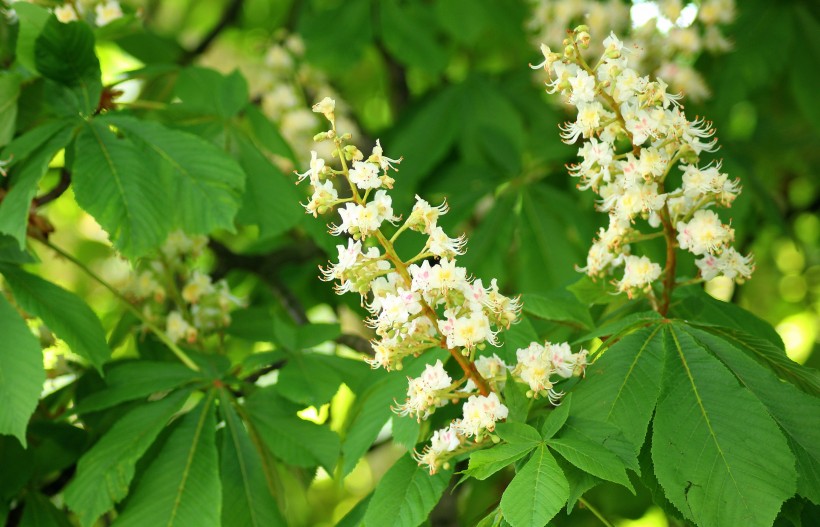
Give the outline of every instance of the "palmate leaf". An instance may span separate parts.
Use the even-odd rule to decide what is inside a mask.
[[[522,458],[537,447],[538,443],[516,443],[514,444],[501,444],[485,450],[480,450],[473,453],[470,456],[468,469],[464,473],[464,477],[472,477],[476,479],[483,480]]]
[[[15,309],[9,304],[4,295],[0,294],[0,334],[4,340],[0,352],[0,399],[2,406],[0,413],[0,434],[10,434],[15,436],[26,447],[26,430],[29,419],[36,407],[45,378],[42,353],[39,343]]]
[[[596,442],[577,437],[563,438],[559,437],[547,440],[547,445],[558,453],[575,466],[599,478],[621,484],[634,493],[634,489],[627,475],[624,464],[615,454]]]
[[[150,252],[163,242],[171,225],[169,214],[172,203],[165,184],[150,164],[145,161],[143,153],[128,139],[116,137],[103,122],[96,119],[83,126],[75,142],[72,182],[77,203],[94,217],[108,233],[115,247],[130,258],[142,256]]]
[[[820,427],[811,424],[820,422],[820,398],[811,396],[799,390],[789,383],[781,381],[771,372],[729,342],[704,331],[693,328],[687,328],[684,330],[700,344],[708,349],[727,365],[743,384],[766,408],[772,417],[786,433],[792,450],[797,460],[797,487],[798,493],[810,499],[816,504],[820,504]]]
[[[80,297],[48,281],[27,272],[16,266],[4,264],[0,264],[0,271],[10,286],[18,304],[28,312],[39,317],[62,339],[69,345],[71,351],[87,359],[98,371],[102,372],[102,364],[110,358],[111,351],[106,342],[104,329],[96,315]]]
[[[423,523],[447,487],[451,475],[451,471],[441,471],[431,476],[427,469],[421,466],[407,453],[392,466],[378,484],[368,506],[364,519],[364,527],[415,527]]]
[[[772,525],[782,503],[794,494],[796,478],[795,461],[781,432],[764,407],[749,391],[742,387],[727,369],[688,333],[687,325],[667,323],[664,333],[666,360],[663,377],[663,392],[658,402],[653,430],[652,453],[656,475],[670,502],[701,527],[740,525],[752,527]]]
[[[640,329],[624,337],[604,352],[586,372],[586,379],[573,390],[572,415],[588,419],[611,423],[618,427],[632,444],[636,456],[643,444],[647,428],[660,391],[660,382],[663,365],[663,351],[660,324]]]
[[[266,480],[259,454],[255,449],[246,429],[232,406],[231,397],[225,390],[220,390],[220,411],[225,421],[225,426],[222,430],[220,472],[222,484],[223,507],[222,514],[222,527],[274,527],[286,525]]]
[[[554,517],[567,501],[569,494],[569,486],[566,478],[554,458],[543,443],[535,451],[530,459],[516,475],[502,495],[501,508],[505,519],[514,527],[543,527]]]
[[[148,525],[172,527],[219,525],[221,516],[222,493],[219,475],[217,448],[215,442],[215,417],[214,392],[209,392],[197,406],[180,420],[157,456],[148,467],[131,495],[123,511],[114,523],[116,527],[142,527]]]
[[[171,196],[176,225],[189,233],[208,234],[218,228],[234,231],[233,220],[240,206],[246,175],[232,158],[210,143],[192,134],[167,128],[156,122],[145,121],[122,115],[110,114],[101,119],[105,122],[114,125],[131,137],[138,139],[137,143],[144,155],[152,157],[158,166],[169,174],[163,181],[168,187],[161,189]]]
[[[79,460],[76,474],[65,490],[65,500],[70,509],[77,513],[83,526],[93,525],[100,516],[111,509],[128,494],[130,483],[134,476],[135,465],[163,430],[174,413],[178,411],[188,396],[188,391],[179,391],[155,402],[140,406],[132,410],[115,423],[113,427]]]

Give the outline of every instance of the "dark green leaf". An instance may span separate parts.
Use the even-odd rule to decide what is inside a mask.
[[[272,453],[289,464],[306,467],[323,466],[329,473],[333,472],[339,453],[339,436],[326,426],[321,426],[298,417],[295,412],[301,408],[279,396],[274,385],[257,391],[247,399],[246,408],[250,423],[256,430]]]
[[[666,331],[664,342],[667,358],[664,371],[664,389],[657,408],[654,426],[652,453],[656,474],[669,500],[687,516],[703,527],[732,525],[767,526],[772,524],[783,502],[794,494],[796,479],[794,459],[782,434],[761,403],[737,382],[724,366],[686,332],[686,326],[670,326]]]
[[[175,427],[162,449],[143,474],[122,512],[113,524],[117,527],[156,525],[187,527],[197,525],[219,525],[222,505],[222,496],[215,436],[216,429],[214,394],[210,391],[198,406],[183,417]]]
[[[102,365],[110,358],[111,352],[106,342],[104,329],[96,315],[81,298],[49,281],[28,273],[16,266],[0,263],[0,270],[10,286],[17,302],[22,308],[42,319],[59,337],[65,341],[73,352],[88,360],[98,371],[102,372]]]
[[[76,89],[79,98],[81,113],[89,115],[97,108],[102,88],[100,66],[94,47],[94,35],[89,25],[82,22],[61,23],[54,15],[48,19],[36,41],[34,47],[36,68],[44,77]]]
[[[370,501],[364,520],[365,527],[415,527],[423,523],[445,490],[451,475],[451,471],[443,471],[431,476],[427,469],[421,466],[407,453],[394,464],[377,485],[373,497]]]
[[[239,162],[247,175],[246,190],[242,196],[242,204],[236,219],[242,223],[259,225],[261,237],[275,236],[284,232],[293,227],[304,218],[305,212],[299,205],[300,195],[296,192],[295,178],[288,178],[255,147],[243,137],[236,137],[239,148]]]
[[[30,494],[26,497],[22,517],[19,524],[20,527],[70,527],[71,525],[65,515],[45,496],[39,492],[35,492]]]
[[[501,509],[506,520],[514,527],[542,527],[554,517],[567,501],[569,494],[569,488],[567,480],[554,458],[549,452],[545,445],[540,445],[529,460],[513,479],[503,493],[501,501]]]
[[[286,523],[278,508],[265,477],[262,460],[255,449],[244,425],[232,406],[230,397],[224,390],[220,392],[220,411],[226,423],[223,429],[221,454],[222,508],[222,526],[227,527],[268,527],[285,526]]]
[[[570,413],[572,397],[572,392],[563,398],[560,404],[549,413],[540,431],[541,435],[544,439],[548,439],[554,436],[565,424]]]
[[[329,402],[338,389],[342,381],[331,362],[324,360],[326,356],[318,353],[304,352],[293,352],[288,355],[287,364],[280,371],[277,385],[279,394],[295,402],[310,406],[318,407]]]
[[[632,444],[635,455],[639,452],[660,391],[660,381],[663,364],[663,349],[660,332],[661,325],[641,329],[623,338],[604,352],[586,371],[586,377],[573,391],[572,415],[614,424]]]
[[[18,242],[20,249],[25,248],[29,212],[32,200],[36,193],[38,183],[46,172],[53,157],[69,143],[73,130],[72,122],[63,120],[50,122],[37,128],[12,142],[4,151],[4,155],[10,156],[15,163],[10,175],[10,189],[0,204],[0,231],[13,236]]]
[[[171,201],[165,182],[144,158],[144,154],[127,138],[117,138],[99,118],[83,126],[75,142],[72,182],[77,203],[92,215],[108,233],[115,246],[126,256],[132,258],[147,254],[160,245],[165,239],[171,224],[169,216]]]
[[[497,424],[495,432],[501,439],[508,443],[523,443],[532,444],[541,442],[541,436],[537,430],[531,426],[523,423],[509,422],[505,422]]]
[[[143,360],[125,362],[115,363],[107,370],[105,379],[108,387],[79,400],[75,411],[79,414],[93,412],[112,407],[127,401],[144,398],[156,393],[167,391],[185,385],[203,376],[181,364]]]
[[[431,15],[418,4],[408,4],[400,5],[394,0],[378,2],[381,25],[381,37],[387,50],[401,63],[423,69],[433,73],[439,72],[447,65],[447,55],[445,51],[439,44],[433,31],[434,27],[427,19]]]
[[[21,443],[26,446],[26,430],[28,422],[37,404],[45,378],[42,353],[39,342],[30,331],[26,323],[4,297],[0,294],[0,325],[3,338],[3,352],[0,352],[0,401],[3,401],[3,410],[0,414],[0,434],[11,434],[18,438]]]
[[[575,466],[599,478],[621,484],[634,493],[634,489],[625,470],[624,464],[616,455],[599,444],[576,436],[570,439],[559,437],[548,440],[546,444]]]
[[[532,401],[526,394],[527,387],[523,384],[517,383],[508,371],[507,380],[504,389],[504,400],[509,412],[507,422],[517,422],[524,423],[527,419]]]
[[[224,119],[230,119],[248,104],[248,85],[241,73],[236,70],[229,74],[224,76],[215,70],[201,67],[190,67],[181,71],[175,87],[175,93],[181,100],[187,111],[208,115],[215,115]]]
[[[245,174],[232,158],[205,140],[188,133],[167,128],[155,122],[145,121],[126,116],[109,114],[105,120],[137,138],[143,151],[154,157],[170,176],[171,192],[177,224],[187,232],[195,234],[208,234],[218,228],[234,231],[233,219],[239,209],[245,184]]]
[[[587,330],[594,326],[589,310],[566,291],[562,290],[541,294],[527,294],[522,297],[524,311],[543,319],[552,321],[565,322],[573,325],[577,325]]]
[[[270,153],[284,157],[296,163],[298,161],[293,151],[290,146],[281,134],[276,125],[272,122],[253,104],[248,104],[244,110],[250,126],[250,136],[256,146],[261,150],[266,150]]]
[[[407,416],[393,415],[391,424],[393,437],[394,442],[404,447],[409,450],[414,448],[418,441],[421,428],[421,423],[417,420]]]
[[[11,140],[15,133],[17,113],[17,103],[20,91],[20,79],[19,75],[3,71],[0,75],[0,146],[5,146]]]
[[[791,447],[797,458],[798,492],[810,499],[816,504],[820,504],[820,427],[808,425],[820,421],[820,398],[813,397],[799,390],[789,383],[781,381],[770,371],[743,352],[726,341],[706,332],[692,328],[685,328],[686,332],[694,338],[698,343],[711,351],[728,366],[746,388],[763,404],[774,419],[786,433]]]
[[[86,526],[93,525],[100,516],[111,509],[128,494],[136,463],[145,453],[168,423],[170,419],[182,406],[188,396],[188,391],[181,391],[170,395],[158,401],[135,408],[118,420],[114,425],[79,461],[76,475],[65,489],[65,500],[70,509],[79,515],[81,525]]]
[[[529,443],[500,444],[487,449],[477,451],[471,454],[468,468],[464,473],[464,477],[472,477],[476,479],[483,480],[508,466],[522,458],[538,446],[538,442],[531,442]]]
[[[594,281],[587,276],[583,276],[575,282],[568,286],[567,289],[574,294],[577,299],[585,305],[608,304],[618,300],[617,291],[607,280],[601,279]]]

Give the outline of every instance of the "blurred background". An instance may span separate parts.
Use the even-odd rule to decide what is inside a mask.
[[[158,72],[167,63],[204,66],[228,74],[238,70],[246,78],[252,101],[276,124],[301,164],[283,157],[272,159],[284,173],[306,166],[322,123],[308,107],[326,95],[336,99],[341,130],[350,131],[362,149],[368,151],[379,137],[388,157],[404,156],[394,192],[394,209],[407,211],[416,193],[435,203],[446,197],[452,211],[442,222],[449,233],[465,232],[471,241],[462,263],[482,279],[497,277],[504,290],[520,293],[556,291],[576,282],[594,232],[606,222],[587,193],[578,192],[566,169],[578,149],[560,142],[557,125],[570,115],[560,102],[544,93],[542,76],[527,65],[540,62],[539,42],[558,47],[565,28],[586,22],[599,43],[611,30],[640,47],[637,60],[643,73],[658,75],[685,96],[686,113],[713,121],[722,147],[713,157],[722,160],[724,170],[741,180],[743,191],[731,211],[739,252],[753,252],[757,268],[751,281],[740,286],[717,279],[704,285],[711,296],[738,304],[776,327],[792,360],[820,367],[820,124],[820,4],[815,1],[670,2],[477,0],[147,0],[121,2],[125,17],[106,26],[97,42],[105,81],[123,91],[118,103],[148,109],[152,100],[163,100],[166,81]],[[343,332],[365,336],[357,298],[338,297],[316,277],[335,242],[317,221],[283,205],[276,227],[244,227],[238,234],[217,234],[214,244],[265,264],[264,279],[237,270],[237,258],[220,259],[219,249],[202,258],[201,267],[227,277],[235,294],[277,316],[294,318],[293,310],[313,322],[340,322]],[[307,483],[308,494],[294,492],[292,503],[305,525],[335,525],[364,497],[403,450],[392,444],[388,427],[369,453],[342,482],[321,472]],[[57,228],[54,238],[113,282],[129,272],[127,263],[114,257],[104,232],[68,198],[48,206],[47,217]],[[618,527],[677,525],[652,504],[646,491],[633,496],[620,487],[603,485],[586,495]],[[43,274],[86,297],[111,328],[121,313],[116,302],[67,263],[42,253]],[[488,499],[498,491],[478,484],[445,497],[430,519],[433,525],[471,525],[488,511]],[[303,419],[343,419],[352,397],[343,387],[327,407],[305,409]],[[204,129],[217,144],[222,136],[218,123],[185,122],[182,114],[177,126]],[[599,521],[585,509],[572,516],[571,525],[599,525]],[[236,349],[262,346],[239,330]],[[46,357],[52,368],[61,360],[59,342]],[[694,276],[692,261],[681,265],[681,275]],[[554,525],[569,525],[569,519],[559,515]]]

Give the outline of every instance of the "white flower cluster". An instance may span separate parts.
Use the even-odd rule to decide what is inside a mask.
[[[329,83],[323,73],[305,61],[305,44],[297,34],[279,36],[274,44],[269,47],[265,55],[265,67],[261,69],[261,107],[264,114],[278,124],[279,130],[299,157],[313,148],[319,150],[322,157],[329,157],[332,153],[332,144],[325,143],[314,145],[313,136],[322,129],[323,122],[310,110],[308,101],[329,97],[338,102],[336,106],[337,121],[344,129],[356,133],[356,126],[348,116],[345,105]],[[276,159],[283,169],[290,170],[289,161],[284,159]]]
[[[346,244],[337,245],[338,261],[321,270],[323,280],[334,281],[337,293],[358,292],[370,315],[366,322],[377,335],[372,342],[374,355],[366,361],[374,368],[401,369],[403,359],[437,347],[448,350],[465,375],[455,382],[440,361],[428,366],[419,377],[409,379],[406,401],[393,407],[397,414],[423,420],[445,404],[463,399],[463,417],[434,433],[432,444],[416,457],[433,472],[453,456],[477,446],[494,431],[496,422],[507,418],[508,410],[499,397],[509,371],[515,381],[530,385],[529,397],[546,396],[555,404],[560,395],[552,389],[557,378],[583,374],[586,352],[571,354],[568,345],[534,344],[526,349],[542,351],[528,354],[520,350],[518,364],[509,367],[496,355],[475,358],[487,345],[498,346],[497,334],[515,322],[521,309],[518,299],[502,295],[494,278],[486,288],[482,280],[469,277],[466,269],[457,265],[456,258],[465,252],[465,237],[450,237],[437,223],[448,210],[445,203],[435,207],[419,197],[405,221],[394,213],[390,191],[401,159],[387,158],[378,140],[369,157],[347,142],[351,136],[337,131],[334,101],[326,97],[312,108],[331,122],[331,129],[316,135],[316,140],[333,143],[341,167],[335,170],[316,150],[312,151],[308,170],[296,174],[300,181],[310,181],[313,194],[304,206],[307,213],[315,216],[337,210],[341,221],[330,228],[331,235],[348,237]],[[419,252],[408,260],[398,256],[394,244],[399,235],[414,230],[425,240]],[[343,191],[334,187],[335,176],[344,176],[348,187]],[[386,222],[397,228],[390,239],[381,231]]]
[[[63,23],[67,23],[80,20],[85,17],[87,12],[90,12],[92,5],[94,14],[94,22],[96,26],[101,27],[106,25],[122,17],[123,13],[119,2],[115,0],[104,0],[102,1],[71,1],[55,7],[53,11],[58,20]]]
[[[201,236],[189,237],[180,231],[172,232],[161,248],[161,256],[149,262],[142,271],[130,273],[121,285],[126,296],[141,306],[143,313],[149,321],[164,328],[169,339],[175,343],[182,340],[192,344],[200,341],[212,333],[228,326],[231,320],[230,311],[242,304],[241,300],[232,295],[228,283],[222,279],[214,283],[208,274],[193,268],[192,263],[200,255],[207,244],[207,237]]]
[[[669,247],[676,245],[702,258],[696,262],[704,280],[721,275],[740,281],[750,277],[753,268],[751,257],[739,255],[731,246],[734,233],[730,226],[724,224],[710,206],[730,207],[740,190],[739,183],[721,172],[721,163],[698,166],[701,153],[717,150],[711,123],[701,120],[689,121],[678,101],[681,96],[669,94],[665,81],[641,76],[628,66],[625,45],[613,34],[604,40],[604,52],[595,66],[591,68],[579,53],[589,39],[588,28],[580,26],[565,40],[563,53],[554,53],[543,45],[544,61],[540,64],[550,75],[547,93],[560,92],[568,102],[577,108],[577,120],[562,125],[562,139],[569,144],[584,139],[578,152],[580,162],[570,167],[570,174],[579,179],[579,189],[590,189],[599,196],[598,209],[609,214],[609,227],[601,229],[589,252],[586,265],[582,270],[592,277],[607,275],[620,266],[624,267],[623,278],[615,283],[620,291],[632,295],[638,292],[651,293],[651,284],[666,272],[674,276],[674,264],[662,273],[661,266],[644,257],[630,254],[630,244],[665,235]],[[679,187],[667,189],[677,177],[672,170],[677,165],[682,173]],[[639,230],[639,219],[646,219],[646,227],[661,231],[647,232]]]
[[[535,42],[558,48],[567,35],[566,28],[585,23],[591,34],[601,34],[611,31],[625,35],[624,40],[628,48],[635,50],[628,58],[628,66],[636,71],[663,78],[671,85],[673,92],[682,92],[691,100],[702,100],[709,96],[709,87],[693,65],[698,55],[704,51],[714,54],[723,53],[731,50],[731,44],[722,33],[722,27],[731,23],[735,17],[735,0],[705,0],[698,3],[686,3],[681,0],[662,0],[654,2],[643,2],[636,6],[622,0],[532,0],[532,15],[527,24]],[[593,42],[588,49],[581,51],[586,58],[602,54],[603,48]]]

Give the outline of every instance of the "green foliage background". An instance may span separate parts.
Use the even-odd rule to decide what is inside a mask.
[[[782,348],[807,367],[820,365],[820,217],[820,111],[815,99],[820,79],[820,10],[814,1],[744,1],[729,32],[735,50],[696,62],[715,95],[700,105],[687,102],[687,114],[707,116],[718,128],[724,169],[745,186],[731,213],[740,252],[755,252],[755,277],[741,288],[709,283],[708,292],[743,309],[715,302],[694,287],[680,292],[670,325],[642,314],[649,306],[603,295],[574,271],[604,218],[565,172],[577,149],[560,143],[556,125],[567,118],[562,108],[548,101],[528,66],[539,54],[525,32],[528,3],[484,0],[145,1],[125,4],[126,17],[103,28],[57,22],[42,9],[17,3],[18,22],[0,28],[0,140],[11,165],[0,192],[0,269],[7,293],[0,301],[0,433],[0,496],[0,519],[18,525],[156,525],[419,525],[492,524],[497,504],[512,525],[533,525],[584,495],[609,520],[659,516],[674,525],[772,524],[811,526],[820,502],[817,376],[787,360]],[[304,192],[270,158],[291,159],[301,170],[310,152],[294,151],[259,110],[265,49],[284,33],[302,36],[308,63],[321,70],[350,107],[364,150],[380,137],[388,155],[404,156],[393,196],[396,211],[408,210],[416,193],[434,203],[446,197],[452,212],[441,221],[447,232],[465,231],[471,240],[462,264],[486,281],[496,277],[505,291],[523,293],[528,317],[511,331],[500,355],[513,357],[517,344],[537,338],[586,342],[601,336],[620,335],[596,367],[612,375],[581,384],[564,407],[570,416],[535,411],[499,435],[507,443],[469,461],[470,482],[450,493],[448,472],[431,477],[404,453],[431,429],[390,415],[389,404],[425,365],[419,360],[397,375],[369,370],[359,359],[367,344],[359,300],[339,297],[317,279],[316,267],[335,255],[334,240],[296,205]],[[187,349],[200,371],[188,369],[155,336],[127,331],[137,323],[114,296],[36,239],[54,227],[48,239],[99,274],[115,249],[132,260],[150,257],[173,229],[213,236],[209,253],[198,265],[227,280],[249,305],[235,312],[216,353]],[[55,343],[37,341],[18,308],[59,336],[57,355],[70,350],[68,366],[41,369],[41,343],[52,356]],[[143,82],[132,104],[97,105],[122,77]],[[583,506],[570,517],[558,512],[554,525],[599,525]],[[738,488],[724,482],[747,457],[761,461]],[[691,452],[697,438],[679,436],[682,429],[700,433],[707,428],[719,439],[705,451]],[[699,456],[726,460],[727,473],[699,464],[683,475],[678,469]],[[763,512],[746,516],[720,504],[746,500]],[[40,207],[38,201],[63,183],[70,168],[68,192]],[[278,371],[278,383],[263,388],[254,382],[270,369]],[[707,427],[687,410],[700,404],[713,419]],[[39,401],[43,378],[65,373]],[[618,383],[627,377],[632,391],[622,398]],[[707,481],[718,489],[703,488],[686,477]],[[693,275],[691,261],[678,275]]]

